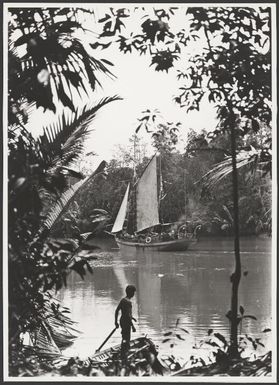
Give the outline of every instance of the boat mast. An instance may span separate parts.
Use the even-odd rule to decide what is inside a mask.
[[[187,197],[186,180],[186,171],[184,168],[183,172],[183,176],[184,188],[184,213],[185,217],[184,222],[186,222],[187,214]]]
[[[134,135],[133,152],[133,174],[131,186],[132,186],[131,190],[129,206],[128,218],[127,231],[130,234],[134,234],[136,231],[136,208],[137,210],[136,201],[136,186],[135,188],[137,178],[136,169],[136,135]]]

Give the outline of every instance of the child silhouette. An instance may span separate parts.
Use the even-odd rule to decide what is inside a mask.
[[[133,324],[133,319],[136,323],[136,319],[132,317],[132,304],[131,299],[134,295],[136,291],[135,286],[129,284],[126,288],[126,297],[122,298],[119,303],[116,309],[115,314],[115,327],[117,328],[119,327],[118,320],[119,311],[121,310],[120,324],[122,331],[121,330],[122,336],[122,346],[128,349],[130,347],[131,331],[135,332],[136,330]]]

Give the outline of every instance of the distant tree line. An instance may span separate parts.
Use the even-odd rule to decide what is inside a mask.
[[[160,151],[162,160],[161,165],[163,188],[162,199],[160,203],[161,218],[164,222],[187,221],[193,226],[201,225],[201,235],[231,235],[233,229],[231,185],[231,179],[229,174],[218,183],[211,186],[204,176],[229,156],[229,135],[217,136],[209,142],[207,133],[204,129],[199,135],[193,130],[189,130],[187,143],[184,152],[177,151],[177,140],[171,141],[167,135],[170,130],[166,122],[165,125],[160,124],[150,136],[154,149]],[[126,153],[122,147],[122,153],[117,152],[118,158],[111,159],[107,168],[107,178],[84,188],[77,196],[76,203],[79,208],[79,214],[76,220],[84,231],[89,231],[95,228],[91,218],[95,219],[94,210],[100,208],[107,211],[109,215],[103,226],[99,228],[101,234],[103,230],[109,230],[117,214],[128,183],[132,180],[134,163],[130,160],[131,156],[131,149],[128,145]],[[253,166],[248,170],[240,170],[239,178],[240,231],[242,235],[255,235],[261,233],[271,233],[271,180],[269,175],[263,177],[261,172],[257,172]],[[243,147],[253,146],[255,150],[260,147],[262,138],[265,134],[264,127],[257,134],[249,135],[240,141]],[[145,156],[136,163],[137,176],[140,176],[149,158]]]

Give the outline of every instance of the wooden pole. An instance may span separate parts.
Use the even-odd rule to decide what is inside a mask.
[[[117,329],[118,328],[114,328],[112,331],[101,345],[100,345],[98,349],[96,349],[95,353],[96,351],[96,353],[100,351],[101,349],[111,337]]]

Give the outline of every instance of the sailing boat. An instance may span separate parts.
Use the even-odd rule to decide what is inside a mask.
[[[185,224],[181,226],[174,231],[175,224],[161,224],[159,218],[159,202],[160,198],[158,192],[158,174],[157,169],[158,155],[155,154],[145,169],[142,175],[135,185],[135,204],[136,208],[135,213],[135,230],[133,235],[123,231],[124,224],[129,210],[129,198],[131,187],[129,182],[117,216],[111,231],[115,236],[116,241],[120,249],[138,249],[154,251],[180,251],[187,250],[189,246],[197,241],[195,232],[188,233]],[[155,229],[161,229],[157,233]]]

